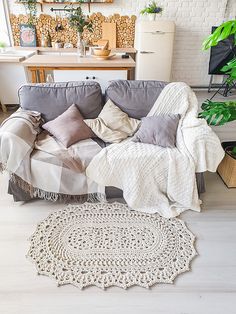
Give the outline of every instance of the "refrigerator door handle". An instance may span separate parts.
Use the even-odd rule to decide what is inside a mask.
[[[163,31],[160,31],[156,30],[158,31],[148,32],[144,32],[147,33],[155,35],[163,35],[167,33]]]
[[[139,51],[140,54],[151,54],[156,52],[150,51]]]
[[[162,31],[155,31],[150,33],[154,34],[152,35],[158,35],[156,34],[164,35],[166,33]]]

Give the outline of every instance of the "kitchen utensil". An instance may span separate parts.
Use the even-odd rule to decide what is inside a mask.
[[[116,31],[116,23],[103,22],[102,25],[102,39],[104,40],[108,40],[109,42],[109,49],[116,48],[116,38],[117,40]]]

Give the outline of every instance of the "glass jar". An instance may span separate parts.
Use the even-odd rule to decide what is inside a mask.
[[[81,33],[78,33],[77,42],[77,53],[79,57],[85,57],[86,55],[86,51],[85,42],[83,41]]]
[[[47,74],[46,78],[46,82],[49,83],[53,83],[54,82],[53,77],[51,73],[50,73],[48,74]]]

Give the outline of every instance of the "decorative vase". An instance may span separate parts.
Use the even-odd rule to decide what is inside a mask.
[[[155,21],[156,19],[156,15],[158,14],[154,13],[150,13],[149,15],[148,13],[148,17],[149,21]]]
[[[85,57],[86,55],[86,50],[85,43],[82,38],[82,34],[80,33],[78,33],[77,42],[77,53],[79,57]]]

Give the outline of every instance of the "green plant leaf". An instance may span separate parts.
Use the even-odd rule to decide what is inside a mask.
[[[206,50],[213,46],[215,46],[221,41],[227,38],[231,35],[236,33],[236,20],[231,20],[229,21],[228,21],[219,26],[214,32],[205,39],[202,45],[202,50]]]
[[[215,102],[208,100],[206,100],[202,105],[201,107],[203,111],[198,114],[199,118],[204,118],[210,126],[211,125],[223,125],[228,122],[236,120],[236,102],[232,101],[226,102]]]
[[[236,157],[236,145],[232,150],[233,155],[235,155]]]
[[[233,58],[232,60],[227,63],[228,64],[224,66],[221,70],[221,71],[225,72],[230,70],[236,68],[236,58]]]
[[[228,75],[229,75],[228,80],[227,78],[227,82],[229,85],[233,84],[236,79],[236,58],[234,58],[226,64],[221,70],[223,72]]]

